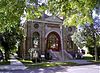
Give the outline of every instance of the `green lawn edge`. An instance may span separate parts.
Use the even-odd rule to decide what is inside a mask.
[[[31,62],[33,61],[25,60],[20,60],[28,69],[41,68],[53,67],[60,66],[74,66],[79,65],[77,63],[69,62],[47,62],[35,63]]]
[[[10,61],[0,61],[0,65],[10,65]]]

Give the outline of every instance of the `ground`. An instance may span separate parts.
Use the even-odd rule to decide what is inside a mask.
[[[0,73],[100,73],[100,63],[99,65],[93,64],[95,65],[89,65],[75,66],[71,66],[73,67],[67,66],[56,67],[42,68],[30,70],[28,69],[22,70],[1,70]]]
[[[11,60],[10,61],[10,65],[0,65],[0,73],[100,73],[100,63],[95,64],[90,62],[86,62],[86,60],[69,60],[69,61],[78,63],[81,65],[75,66],[76,65],[72,66],[63,66],[61,65],[53,67],[49,67],[41,68],[43,67],[38,68],[40,67],[34,68],[30,68],[32,69],[28,68],[18,60],[12,56]]]

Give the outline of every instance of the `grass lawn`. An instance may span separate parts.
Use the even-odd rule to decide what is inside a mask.
[[[94,60],[93,56],[89,54],[85,54],[84,56],[83,54],[83,60],[85,60],[89,61]]]
[[[94,60],[94,58],[92,57],[85,56],[83,59],[84,60],[89,60],[87,61]]]
[[[27,60],[20,60],[24,65],[30,69],[37,68],[42,68],[49,67],[62,66],[73,66],[78,65],[78,64],[70,62],[48,62],[36,63],[31,62],[33,61]]]
[[[97,61],[94,60],[93,56],[89,55],[85,55],[83,59],[84,60],[88,60],[86,61],[92,62],[96,64],[100,64],[100,59]],[[100,58],[100,57],[99,56],[99,58]]]
[[[2,61],[1,63],[0,61],[0,65],[10,65],[10,62],[8,61]]]

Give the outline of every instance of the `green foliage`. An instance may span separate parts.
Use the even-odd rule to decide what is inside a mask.
[[[20,20],[20,19],[24,12],[26,5],[26,0],[0,0],[0,32],[2,35],[2,40],[0,40],[1,42],[1,46],[3,46],[5,53],[5,55],[6,61],[9,57],[9,51],[13,50],[13,49],[17,47],[15,46],[16,44],[19,40],[19,39],[23,39],[20,37],[23,35],[19,35],[22,33],[19,32]]]
[[[31,0],[27,5],[25,10],[26,12],[25,18],[28,20],[32,19],[30,20],[32,20],[36,18],[40,18],[43,13],[44,13],[47,8],[48,7],[44,4],[40,4],[36,1],[38,0]]]
[[[20,60],[26,67],[30,69],[31,67],[31,69],[38,68],[53,67],[58,66],[72,66],[79,65],[77,63],[71,62],[48,62],[36,63],[32,63],[32,61],[27,60],[29,61],[26,60]]]
[[[100,35],[99,34],[97,34],[98,32],[96,31],[96,29],[94,29],[94,27],[92,27],[93,25],[90,25],[88,24],[88,25],[83,25],[80,27],[81,29],[80,30],[77,30],[77,32],[76,32],[72,35],[72,39],[74,42],[78,47],[82,48],[83,46],[87,46],[87,47],[94,47],[94,37],[96,38],[96,46],[99,46],[100,45],[99,41],[100,42],[100,39],[99,38],[100,38]],[[96,34],[94,35],[94,34]],[[95,35],[97,35],[95,36]],[[99,27],[98,27],[99,28]]]
[[[95,7],[97,3],[97,0],[48,0],[48,8],[50,11],[51,12],[56,15],[60,15],[65,17],[64,24],[67,25],[75,25],[73,26],[77,25],[76,26],[81,24],[85,24],[86,22],[93,23],[93,20],[91,15],[92,13],[92,11]]]
[[[84,35],[83,36],[82,32],[78,31],[77,32],[73,32],[75,33],[71,36],[73,42],[79,47],[82,48],[85,46]]]
[[[93,56],[95,55],[94,51],[95,53],[94,48],[94,47],[88,47],[89,53]],[[97,49],[98,59],[100,55],[100,46],[98,46]]]
[[[15,28],[13,27],[11,28],[10,32],[9,30],[5,30],[5,32],[2,33],[2,37],[1,38],[2,38],[2,40],[0,40],[1,41],[1,46],[4,48],[4,51],[5,51],[5,58],[7,60],[9,59],[9,54],[10,54],[10,52],[13,52],[14,50],[17,49],[19,45],[20,46],[20,43],[22,40],[23,39],[23,35],[21,31],[22,31],[20,28],[17,27]],[[16,46],[16,44],[18,45]],[[18,44],[17,43],[18,43]]]
[[[3,34],[3,38],[4,38],[2,46],[6,48],[5,49],[10,51],[14,49],[15,47],[16,49],[16,43],[21,41],[23,37],[23,35],[20,29],[21,28],[15,27],[17,28],[12,27],[10,31],[8,30],[6,30]]]
[[[10,65],[10,61],[2,61],[1,63],[0,61],[0,65]]]
[[[26,5],[25,0],[0,0],[0,32],[4,32],[6,28],[7,29],[10,30],[10,27],[14,27],[20,23],[20,18],[22,15],[24,11],[25,5],[25,3]]]
[[[94,47],[94,44],[95,42],[97,47],[98,45],[99,47],[100,42],[99,44],[100,40],[99,37],[100,39],[100,35],[97,30],[99,29],[95,29],[93,26],[95,25],[90,25],[88,26],[83,26],[83,30],[82,33],[83,33],[85,37],[86,45],[88,47]],[[94,40],[95,37],[96,41],[96,42]],[[97,23],[97,25],[98,25],[98,24]],[[97,26],[96,25],[96,27],[97,27]],[[98,26],[98,28],[99,28],[99,27]]]

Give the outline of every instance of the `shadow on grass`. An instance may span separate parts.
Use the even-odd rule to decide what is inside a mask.
[[[53,67],[58,66],[74,66],[78,64],[71,62],[47,62],[35,63],[31,62],[33,61],[27,60],[20,60],[27,68],[28,66],[28,69],[41,68]]]
[[[94,58],[92,57],[86,56],[82,59],[85,60],[94,60]]]
[[[90,62],[93,62],[93,64],[100,64],[100,59],[97,61],[96,62],[94,57],[85,56],[83,59],[84,60],[86,60]]]
[[[10,65],[10,61],[2,61],[1,60],[0,65]]]

